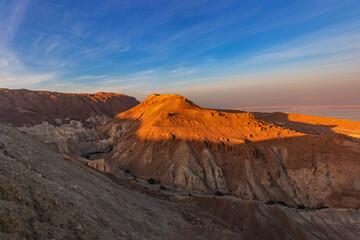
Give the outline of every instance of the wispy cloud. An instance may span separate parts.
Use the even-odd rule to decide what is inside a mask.
[[[151,70],[142,71],[124,75],[85,75],[79,76],[74,78],[75,81],[71,81],[68,83],[72,82],[75,84],[83,85],[81,86],[85,87],[87,85],[97,86],[101,88],[101,85],[106,84],[110,84],[114,86],[118,84],[124,84],[124,83],[128,85],[131,82],[145,82],[145,81],[153,79],[154,77],[149,75],[155,71],[155,69],[149,69]]]
[[[209,58],[205,61],[212,62],[214,62],[219,61],[215,58]]]
[[[77,53],[78,57],[86,56],[87,57],[93,59],[101,58],[110,54],[113,54],[117,52],[122,53],[126,53],[132,48],[129,46],[122,48],[122,44],[116,41],[114,41],[109,43],[104,43],[104,45],[92,47],[84,47],[78,52]]]
[[[107,79],[111,78],[111,75],[85,75],[81,76],[75,78],[79,80],[80,80],[99,79]]]
[[[37,84],[53,80],[57,78],[57,74],[55,73],[45,73],[41,74],[29,74],[25,76],[24,75],[7,77],[1,77],[0,75],[0,83],[1,85],[6,86],[10,88],[15,87],[15,88],[22,87],[31,87]]]
[[[0,22],[1,20],[0,29],[0,70],[2,72],[21,67],[22,65],[15,51],[11,49],[10,44],[18,30],[19,26],[22,21],[27,7],[30,1],[27,0],[21,0],[14,2],[8,7],[10,12],[4,12],[0,10]]]
[[[25,13],[27,7],[29,3],[29,0],[20,0],[18,1],[12,2],[12,7],[11,12],[3,17],[1,26],[0,30],[1,34],[1,38],[0,38],[3,42],[7,42],[13,39],[13,38],[16,33]]]
[[[171,70],[171,73],[178,75],[189,75],[199,72],[199,70],[197,68],[193,67],[181,67]]]
[[[138,75],[148,75],[153,73],[156,72],[156,69],[148,69],[150,70],[141,71],[133,74]]]
[[[5,71],[10,70],[10,68],[13,68],[17,66],[17,67],[21,65],[21,63],[14,52],[2,46],[0,46],[0,70]]]
[[[126,47],[119,52],[124,53],[130,50],[131,48],[132,47],[128,46]]]
[[[308,60],[314,58],[328,57],[328,55],[347,55],[352,52],[356,51],[360,51],[360,28],[347,30],[342,28],[340,29],[329,29],[313,33],[309,35],[282,44],[269,49],[265,50],[263,54],[256,55],[247,62],[249,63],[263,62],[270,61],[285,61],[303,58],[308,58],[304,60]],[[358,23],[360,27],[360,20]]]

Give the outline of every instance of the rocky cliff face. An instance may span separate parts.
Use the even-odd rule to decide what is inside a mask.
[[[249,113],[233,113],[204,109],[197,106],[183,97],[176,95],[152,95],[136,107],[117,116],[108,124],[99,129],[107,136],[114,149],[105,157],[104,163],[109,171],[115,174],[120,169],[127,169],[140,178],[154,178],[165,184],[206,193],[221,191],[244,199],[277,202],[296,207],[319,208],[326,206],[360,208],[360,203],[360,178],[357,173],[360,169],[360,145],[357,139],[344,134],[333,133],[330,127],[323,124],[318,126],[303,122],[306,127],[302,132],[300,128],[292,128],[276,122],[264,121]],[[348,121],[349,126],[360,126],[360,122]],[[310,127],[319,131],[308,133]]]
[[[70,153],[89,158],[91,158],[91,155],[95,155],[98,153],[103,153],[109,151],[111,147],[107,139],[100,139],[96,130],[93,128],[86,127],[86,123],[89,123],[89,119],[83,123],[79,121],[71,120],[70,123],[62,125],[55,126],[51,124],[45,123],[40,124],[29,127],[23,127],[19,128],[20,130],[38,138],[38,139],[52,147],[55,150],[61,153]],[[98,122],[98,124],[102,124],[105,122]]]
[[[117,114],[133,107],[139,103],[135,98],[120,94],[105,93],[87,94],[75,94],[51,92],[39,91],[31,91],[23,89],[18,90],[0,89],[0,121],[19,127],[23,131],[32,135],[51,146],[56,150],[63,153],[71,153],[87,157],[108,151],[110,147],[107,140],[99,139],[95,127],[100,125],[109,120]]]

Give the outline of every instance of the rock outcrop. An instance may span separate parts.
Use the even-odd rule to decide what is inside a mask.
[[[30,127],[22,127],[18,129],[29,134],[37,138],[41,141],[47,144],[57,151],[61,153],[70,153],[82,156],[87,158],[91,158],[95,155],[108,152],[111,148],[108,139],[99,139],[97,131],[93,127],[89,128],[85,127],[85,124],[88,123],[92,124],[92,119],[87,119],[84,124],[79,121],[71,120],[69,124],[55,126],[46,122]],[[102,124],[105,122],[97,121],[95,125]],[[96,155],[95,158],[99,158]]]
[[[19,127],[23,131],[36,137],[43,142],[51,146],[56,150],[62,153],[70,153],[80,155],[89,158],[93,157],[98,158],[97,154],[109,151],[110,147],[107,140],[99,138],[95,128],[109,120],[117,114],[133,107],[139,103],[135,98],[120,94],[107,93],[83,94],[75,94],[51,92],[39,91],[31,91],[23,89],[16,90],[0,89],[0,120],[8,124]]]

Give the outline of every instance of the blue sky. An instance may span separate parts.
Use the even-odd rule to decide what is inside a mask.
[[[0,0],[0,87],[71,92],[93,92],[102,91],[123,93],[134,96],[141,100],[153,93],[176,93],[184,95],[202,106],[234,108],[244,106],[360,104],[360,0],[322,0],[266,1],[254,0],[250,1],[170,0],[124,0],[82,1]]]

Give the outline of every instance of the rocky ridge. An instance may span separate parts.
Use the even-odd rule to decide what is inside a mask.
[[[17,127],[31,126],[42,123],[44,121],[53,125],[62,125],[67,123],[71,120],[84,121],[89,118],[99,115],[106,115],[111,118],[119,113],[127,110],[135,106],[139,103],[136,99],[122,94],[106,93],[101,92],[93,94],[76,94],[40,91],[32,91],[24,89],[6,89],[2,88],[0,91],[0,121],[10,124]]]

